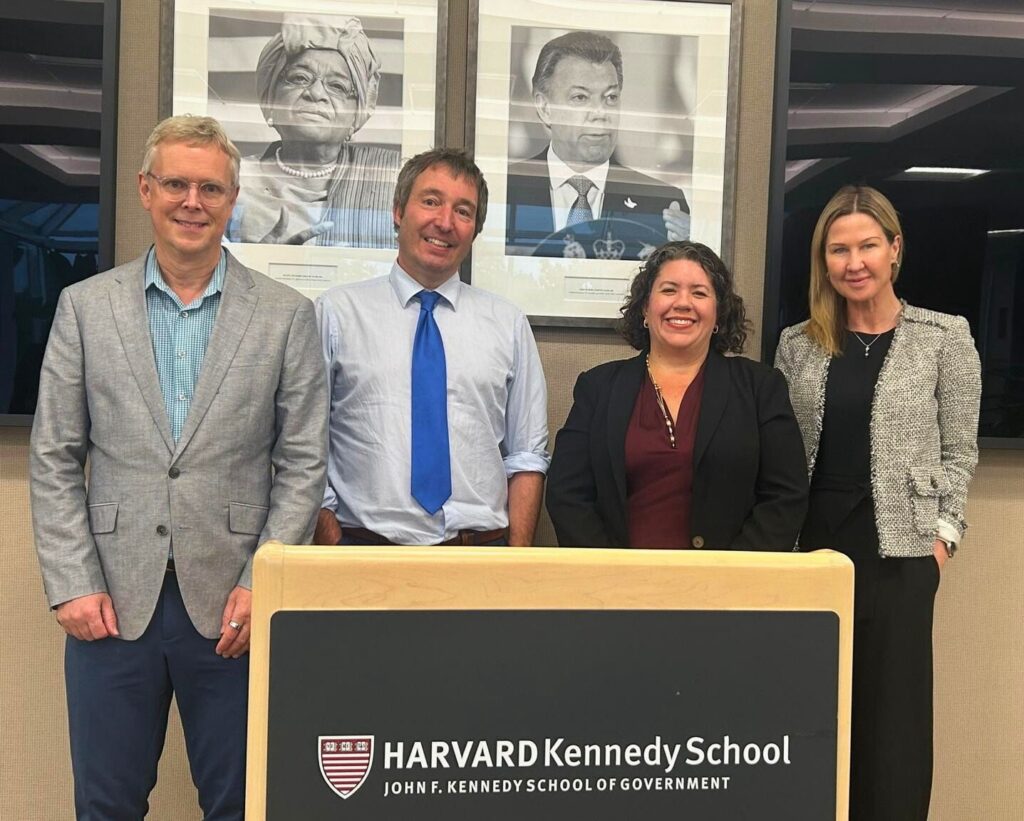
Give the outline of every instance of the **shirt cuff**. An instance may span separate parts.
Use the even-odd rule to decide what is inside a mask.
[[[961,537],[958,531],[946,522],[940,520],[937,524],[936,537],[953,545],[957,545]]]
[[[518,472],[537,472],[546,475],[550,462],[550,456],[546,453],[537,454],[528,452],[521,452],[507,455],[503,460],[507,479]]]
[[[323,500],[321,507],[333,511],[336,515],[338,511],[338,497],[328,481],[325,486],[325,490]]]

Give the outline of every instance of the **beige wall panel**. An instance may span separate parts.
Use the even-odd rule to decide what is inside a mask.
[[[934,634],[935,662],[935,766],[931,821],[1018,821],[1024,817],[1024,780],[1021,776],[1021,763],[1024,758],[1024,489],[1024,451],[983,451],[970,494],[966,513],[969,526],[962,550],[945,567],[937,598]]]
[[[116,215],[115,262],[121,264],[142,254],[151,244],[151,229],[148,215],[141,207],[138,192],[137,174],[140,168],[146,139],[158,120],[158,102],[161,0],[122,0],[119,77],[118,156]]]
[[[5,569],[0,574],[0,644],[0,818],[40,821],[73,817],[72,788],[63,682],[63,635],[46,606],[33,544],[27,479],[29,428],[0,428],[0,551]]]

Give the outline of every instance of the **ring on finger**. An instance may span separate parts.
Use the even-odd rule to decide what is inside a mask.
[[[243,625],[231,619],[228,623],[230,627],[237,631],[241,629],[242,626]]]

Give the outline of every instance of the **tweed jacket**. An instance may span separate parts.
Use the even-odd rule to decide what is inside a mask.
[[[968,488],[977,460],[977,433],[981,385],[979,358],[965,318],[906,305],[876,383],[871,411],[870,434],[871,487],[881,556],[908,557],[931,555],[936,535],[959,541],[968,525],[963,517]],[[809,475],[813,474],[823,422],[826,384],[831,358],[805,334],[806,321],[783,331],[775,362],[789,383],[791,401],[804,439]]]
[[[312,303],[295,291],[241,265],[229,254],[221,301],[185,423],[178,440],[174,441],[159,382],[145,301],[143,257],[69,287],[61,293],[40,376],[39,397],[32,435],[30,469],[33,524],[45,589],[51,606],[92,593],[110,593],[122,638],[137,639],[151,620],[165,577],[169,547],[173,549],[178,582],[187,612],[199,633],[216,639],[227,597],[235,586],[251,587],[251,562],[257,545],[271,539],[293,544],[310,540],[325,484],[327,389]]]

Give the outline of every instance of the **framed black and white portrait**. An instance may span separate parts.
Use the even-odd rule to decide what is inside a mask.
[[[499,0],[480,0],[476,57],[474,153],[490,184],[490,203],[484,231],[473,248],[472,282],[511,298],[536,321],[558,324],[602,324],[615,317],[640,262],[666,240],[693,238],[729,258],[735,139],[734,135],[740,23],[740,1],[592,0],[570,6],[548,0],[525,0],[512,10]]]
[[[225,238],[240,261],[312,296],[334,285],[387,273],[396,256],[391,201],[402,160],[429,148],[441,139],[436,111],[440,22],[446,7],[442,0],[405,0],[388,4],[331,0],[174,0],[172,41],[164,46],[171,63],[170,113],[207,114],[219,120],[242,154],[239,195]]]

